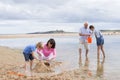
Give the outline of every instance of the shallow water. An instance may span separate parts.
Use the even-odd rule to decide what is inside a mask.
[[[104,61],[103,62],[102,54],[99,62],[97,61],[97,57],[96,46],[95,39],[94,39],[92,44],[90,45],[90,49],[87,61],[84,53],[86,52],[83,50],[81,59],[80,59],[81,61],[79,61],[78,44],[79,42],[78,37],[55,37],[53,38],[57,41],[56,42],[57,57],[56,60],[62,62],[63,62],[63,67],[62,65],[61,70],[66,71],[64,70],[69,70],[79,68],[86,66],[92,73],[96,78],[96,76],[100,78],[100,79],[104,78],[108,80],[116,80],[120,79],[119,74],[120,74],[119,69],[120,71],[120,57],[119,59],[120,53],[119,55],[120,49],[120,35],[105,35],[104,38],[105,38],[105,42],[104,46],[106,57]],[[46,38],[24,38],[8,39],[0,39],[0,46],[7,46],[13,48],[18,48],[23,49],[26,45],[31,44],[33,44],[39,41],[41,41],[45,43],[50,37]],[[80,62],[80,66],[78,63]]]

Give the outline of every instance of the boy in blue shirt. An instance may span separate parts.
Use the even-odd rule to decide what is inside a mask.
[[[30,65],[30,71],[32,71],[32,69],[33,59],[37,59],[34,55],[34,53],[36,49],[40,50],[44,47],[43,46],[41,42],[39,42],[35,45],[30,45],[26,46],[24,50],[23,49],[23,53],[25,60],[25,70],[27,71],[28,66]],[[30,75],[28,76],[31,76],[31,72]]]

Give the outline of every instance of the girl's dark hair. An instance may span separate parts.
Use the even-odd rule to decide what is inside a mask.
[[[94,28],[94,27],[95,26],[91,25],[90,24],[89,29]]]
[[[54,38],[53,40],[52,38],[48,40],[47,45],[48,47],[48,43],[52,44],[52,47],[50,48],[55,48],[56,44]]]

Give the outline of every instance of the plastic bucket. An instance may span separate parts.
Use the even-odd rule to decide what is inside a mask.
[[[92,38],[90,37],[88,37],[87,40],[88,43],[92,43]]]

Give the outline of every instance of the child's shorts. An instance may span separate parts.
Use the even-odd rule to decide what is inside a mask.
[[[32,60],[31,61],[34,59],[32,55],[33,54],[27,54],[23,52],[23,53],[25,60],[26,61]]]
[[[98,38],[97,39],[97,46],[103,45],[104,43],[104,38],[102,37]]]

